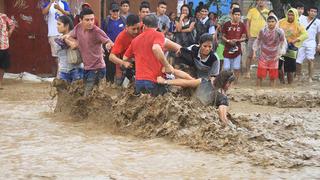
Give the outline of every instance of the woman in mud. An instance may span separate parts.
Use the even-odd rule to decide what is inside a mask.
[[[200,78],[191,80],[183,79],[179,79],[167,80],[159,76],[156,81],[160,84],[171,85],[185,87],[189,87],[196,88],[196,91],[194,95],[196,99],[200,101],[204,106],[212,105],[217,107],[219,112],[219,117],[222,122],[226,125],[233,126],[233,124],[228,120],[227,115],[229,103],[226,93],[233,81],[235,81],[235,75],[230,71],[222,71],[216,78],[212,76],[209,79],[205,78]]]
[[[218,57],[214,51],[213,48],[213,40],[214,42],[213,36],[207,33],[204,34],[200,36],[199,45],[195,44],[190,46],[190,47],[185,48],[181,48],[181,56],[177,59],[176,63],[179,64],[185,64],[191,67],[194,67],[197,78],[205,78],[211,76],[216,76],[219,74],[220,64]]]
[[[55,39],[55,41],[58,45],[57,54],[58,55],[59,67],[58,78],[67,82],[70,83],[74,81],[79,80],[83,78],[83,67],[82,63],[78,64],[72,64],[68,61],[68,57],[67,52],[69,48],[74,49],[72,48],[76,47],[76,42],[66,39],[63,40],[60,36],[59,38]],[[57,26],[58,32],[62,34],[61,36],[62,36],[70,32],[73,28],[73,23],[70,17],[64,15],[59,17],[57,22]]]

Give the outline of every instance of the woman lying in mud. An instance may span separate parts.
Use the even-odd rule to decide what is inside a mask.
[[[205,78],[201,78],[190,80],[186,79],[182,79],[176,78],[178,79],[167,80],[160,76],[156,79],[159,84],[171,85],[183,87],[189,87],[196,88],[196,91],[194,95],[196,99],[198,99],[204,106],[212,105],[217,107],[219,112],[219,117],[222,122],[226,125],[234,126],[228,119],[227,115],[229,103],[226,93],[232,83],[235,79],[233,72],[229,71],[223,71],[217,77],[211,76],[209,79]]]

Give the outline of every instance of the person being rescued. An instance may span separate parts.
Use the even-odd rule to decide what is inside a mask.
[[[201,78],[208,77],[210,73],[210,75],[216,76],[219,74],[220,64],[217,54],[214,52],[213,48],[213,44],[214,40],[212,35],[206,33],[200,36],[199,45],[197,44],[192,45],[188,47],[185,47],[181,48],[180,53],[180,57],[177,58],[175,63],[178,65],[184,64],[187,65],[194,70],[192,74],[194,74],[197,78]]]
[[[160,84],[166,85],[170,85],[184,87],[196,88],[194,95],[195,99],[196,99],[206,106],[212,105],[217,107],[219,112],[219,117],[224,125],[233,127],[234,126],[231,121],[227,118],[229,104],[227,95],[226,93],[229,88],[236,78],[233,72],[229,71],[223,71],[215,77],[211,73],[208,77],[204,77],[196,79],[185,79],[176,77],[176,79],[169,80],[162,77],[163,76],[158,76],[157,81]]]

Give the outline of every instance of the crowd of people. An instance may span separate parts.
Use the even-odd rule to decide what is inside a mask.
[[[256,0],[256,6],[250,9],[245,19],[238,3],[231,3],[229,14],[218,17],[213,13],[209,13],[209,8],[201,1],[194,11],[192,3],[181,5],[179,17],[173,12],[167,14],[167,2],[160,0],[157,5],[156,12],[150,12],[150,2],[144,1],[140,4],[138,15],[130,12],[130,1],[122,0],[120,4],[115,3],[111,4],[109,14],[101,23],[99,28],[94,12],[88,2],[82,5],[80,14],[74,18],[70,16],[70,9],[68,3],[62,0],[50,0],[43,8],[42,13],[48,16],[48,37],[51,48],[52,56],[56,58],[58,65],[57,78],[70,83],[74,81],[83,79],[85,87],[85,96],[89,95],[94,86],[104,79],[111,84],[121,86],[125,83],[132,82],[137,96],[144,92],[153,96],[162,95],[168,91],[168,86],[192,87],[197,89],[194,94],[203,104],[218,106],[221,121],[226,124],[230,123],[227,118],[228,101],[226,93],[232,82],[237,83],[243,71],[243,78],[250,78],[250,67],[254,61],[258,60],[257,77],[257,86],[260,86],[269,72],[270,85],[274,87],[279,77],[280,83],[285,83],[285,75],[290,85],[296,77],[299,81],[302,77],[302,63],[307,59],[309,73],[308,80],[312,82],[315,55],[316,51],[320,51],[320,43],[316,43],[320,36],[320,21],[316,18],[318,11],[317,7],[308,7],[307,16],[303,15],[303,5],[287,10],[285,18],[278,20],[275,12],[267,9],[265,0]],[[0,14],[0,30],[5,33],[0,35],[0,84],[2,79],[3,69],[7,69],[8,53],[7,53],[9,38],[14,28],[13,22],[3,14]],[[247,57],[242,57],[244,46],[246,46]],[[241,63],[246,58],[246,67],[242,69]]]

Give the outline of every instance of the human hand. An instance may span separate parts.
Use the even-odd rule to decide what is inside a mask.
[[[132,64],[130,62],[124,61],[123,60],[122,66],[126,68],[127,69],[132,68]]]
[[[172,67],[169,63],[165,68],[165,73],[172,74],[174,73],[174,70],[173,65]]]
[[[112,42],[108,42],[110,43],[106,43],[105,46],[105,47],[108,51],[113,47],[114,43]]]
[[[61,10],[61,8],[58,4],[54,4],[54,8],[58,10]]]

